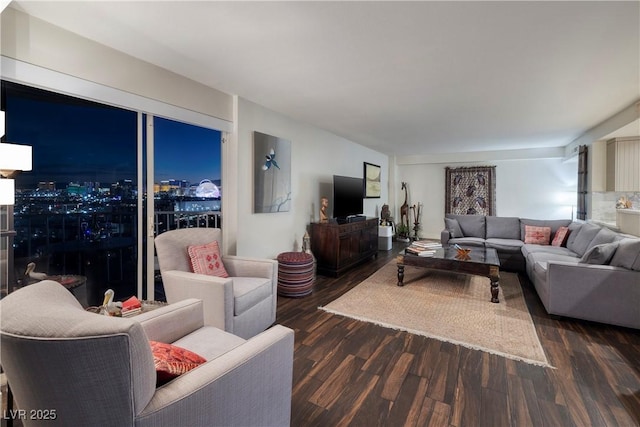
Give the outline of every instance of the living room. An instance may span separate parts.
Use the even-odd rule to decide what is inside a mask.
[[[421,236],[436,238],[440,231],[444,200],[444,166],[451,165],[499,164],[497,208],[500,215],[539,217],[571,217],[577,201],[567,199],[566,194],[577,190],[577,157],[572,154],[580,134],[563,146],[501,150],[485,149],[466,152],[433,153],[429,155],[393,155],[369,148],[320,128],[298,121],[239,96],[235,99],[212,88],[208,88],[86,39],[9,7],[3,14],[3,61],[18,61],[5,67],[5,79],[10,72],[14,81],[25,77],[16,75],[29,64],[96,82],[106,86],[162,100],[220,118],[230,124],[236,116],[237,143],[224,146],[224,163],[238,162],[237,174],[227,167],[224,178],[227,198],[224,209],[228,220],[225,227],[225,243],[230,251],[249,255],[273,257],[300,241],[310,220],[318,218],[318,205],[321,197],[328,196],[333,175],[362,176],[362,162],[380,165],[382,171],[380,199],[365,199],[364,213],[369,216],[377,216],[383,204],[389,204],[393,216],[398,217],[404,195],[400,188],[401,182],[408,182],[409,204],[424,204]],[[291,211],[282,215],[253,215],[251,195],[245,192],[234,201],[235,189],[250,188],[252,178],[251,169],[242,166],[252,158],[252,132],[257,130],[292,141],[292,191],[295,196]],[[619,123],[635,113],[635,105],[621,105],[616,112],[593,123],[593,136],[585,131],[590,140],[580,141],[583,145],[604,138],[625,124]],[[89,66],[92,57],[99,63],[107,59],[113,68],[139,70],[142,75],[124,81],[113,75],[107,75]],[[165,84],[170,79],[175,79],[174,87],[180,87],[180,93],[173,93]],[[159,87],[154,87],[149,80],[155,74]],[[64,87],[68,93],[80,89]],[[34,81],[37,85],[46,87],[47,83]],[[535,179],[519,179],[524,175]],[[57,81],[54,74],[49,81]]]
[[[203,123],[229,133],[222,149],[225,199],[222,253],[273,259],[280,253],[299,249],[310,222],[318,221],[321,197],[330,196],[333,175],[362,177],[364,162],[381,166],[381,197],[364,199],[364,215],[378,218],[383,205],[388,204],[395,219],[400,218],[400,207],[405,200],[401,182],[408,182],[408,204],[422,204],[420,238],[438,238],[442,229],[445,200],[445,166],[496,165],[497,214],[503,216],[554,219],[577,218],[578,165],[575,147],[608,138],[614,131],[638,119],[638,102],[637,79],[634,93],[619,97],[625,101],[604,115],[594,116],[587,127],[572,130],[572,137],[551,145],[508,148],[477,142],[477,150],[450,151],[445,143],[439,145],[439,151],[426,154],[389,153],[386,148],[361,145],[355,136],[350,138],[259,104],[260,96],[252,98],[201,83],[164,68],[76,34],[72,30],[39,19],[37,8],[30,15],[28,2],[17,2],[2,12],[2,78],[20,83],[112,104],[116,103],[136,109],[179,119],[179,114],[187,114],[185,121],[197,121],[188,112],[204,115]],[[291,142],[291,207],[288,212],[261,214],[253,213],[253,179],[254,135],[256,131],[283,138]],[[458,117],[459,125],[474,121],[473,112]],[[349,120],[356,121],[367,112],[351,111]],[[169,105],[168,110],[153,103],[143,105],[142,99]],[[340,100],[336,99],[336,110],[340,110]],[[192,64],[187,61],[181,66],[187,68]],[[371,130],[362,128],[363,135]]]

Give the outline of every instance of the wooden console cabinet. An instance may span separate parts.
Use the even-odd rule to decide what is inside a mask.
[[[377,256],[378,244],[378,220],[374,218],[345,224],[329,223],[311,223],[311,243],[312,251],[317,261],[317,272],[324,275],[337,276],[352,267],[372,257]]]

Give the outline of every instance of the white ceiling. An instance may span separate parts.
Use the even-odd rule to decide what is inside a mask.
[[[14,1],[11,6],[81,35],[223,91],[241,97],[385,153],[403,155],[564,146],[594,126],[640,99],[640,3],[603,1],[473,2],[327,2],[221,2],[217,1],[67,2]]]

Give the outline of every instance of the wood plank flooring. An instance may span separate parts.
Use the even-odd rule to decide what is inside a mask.
[[[555,369],[539,367],[447,343],[333,315],[317,309],[342,295],[391,260],[401,248],[395,242],[393,250],[379,253],[378,257],[338,278],[318,276],[312,295],[300,299],[278,298],[277,322],[295,330],[295,343],[292,408],[292,426],[640,426],[640,331],[547,315],[526,275],[519,275],[526,300],[547,357]]]

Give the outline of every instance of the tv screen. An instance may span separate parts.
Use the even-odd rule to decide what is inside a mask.
[[[350,216],[363,214],[363,178],[350,177],[334,175],[333,180],[334,199],[333,216],[339,219],[344,219]]]

